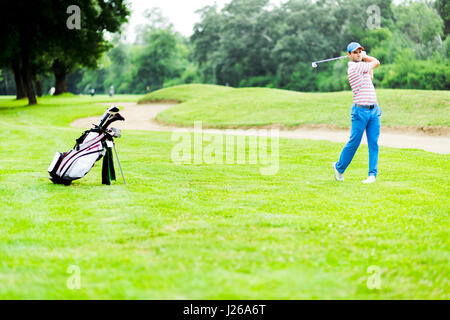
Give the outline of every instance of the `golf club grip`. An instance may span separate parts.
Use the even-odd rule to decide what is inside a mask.
[[[101,127],[108,117],[109,115],[109,111],[107,110],[102,117],[100,121],[98,126],[100,126]]]

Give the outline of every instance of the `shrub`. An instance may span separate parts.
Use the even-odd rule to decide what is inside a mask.
[[[450,89],[450,67],[447,65],[439,63],[433,60],[413,60],[405,64],[396,64],[385,66],[385,69],[389,69],[385,74],[384,78],[381,83],[383,87],[394,88],[420,89],[437,90],[446,90]],[[377,82],[382,74],[374,73],[377,77]]]

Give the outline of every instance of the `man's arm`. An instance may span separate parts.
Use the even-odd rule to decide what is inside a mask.
[[[370,63],[371,65],[371,71],[375,68],[379,66],[380,64],[379,60],[378,60],[375,58],[367,55],[365,51],[362,51],[362,59],[366,62]],[[372,77],[373,77],[373,72],[372,75],[371,73]]]

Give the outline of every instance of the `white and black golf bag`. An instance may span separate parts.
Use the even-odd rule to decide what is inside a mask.
[[[99,125],[94,125],[94,128],[86,131],[76,140],[76,144],[73,149],[65,153],[56,152],[56,153],[48,169],[51,181],[56,184],[61,184],[68,185],[74,180],[84,177],[94,165],[98,161],[103,157],[102,178],[102,184],[110,185],[112,180],[116,180],[112,152],[112,148],[115,147],[113,138],[120,138],[120,130],[114,128],[108,129],[108,126],[115,121],[124,119],[118,112],[119,110],[115,105],[106,111],[102,118]],[[123,173],[121,168],[122,177]]]

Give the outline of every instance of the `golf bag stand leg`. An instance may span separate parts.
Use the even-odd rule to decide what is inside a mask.
[[[113,145],[116,156],[119,166],[123,180],[125,185],[126,185],[126,183],[123,172],[119,158],[116,150],[115,144],[113,141]]]

